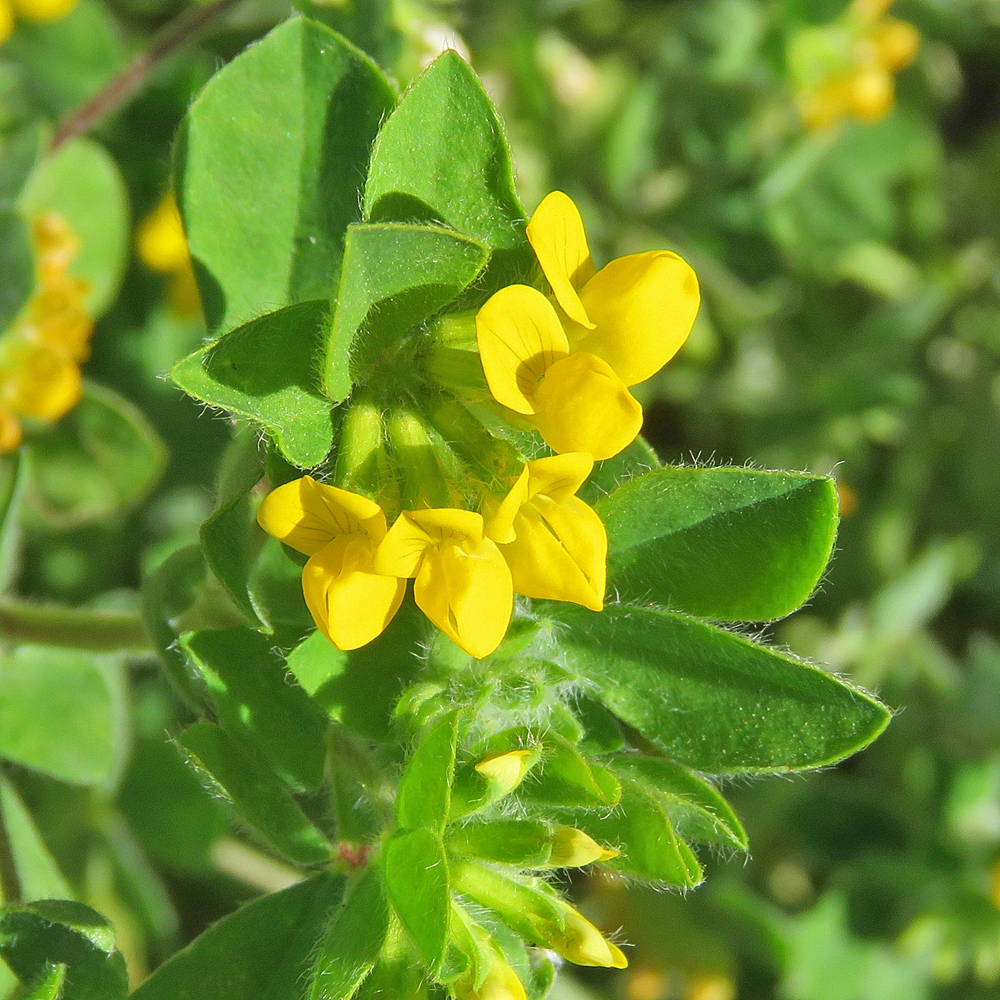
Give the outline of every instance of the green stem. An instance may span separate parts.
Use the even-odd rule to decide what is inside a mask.
[[[5,905],[13,905],[22,902],[22,887],[7,827],[4,809],[3,794],[4,789],[0,785],[0,901]]]
[[[96,652],[154,652],[141,618],[137,613],[96,611],[33,603],[9,597],[0,599],[0,640],[9,640],[38,643],[44,645],[89,650]]]

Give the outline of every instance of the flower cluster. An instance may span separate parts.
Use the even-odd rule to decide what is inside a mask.
[[[414,601],[440,630],[474,657],[493,653],[507,632],[515,595],[573,602],[597,612],[603,608],[608,538],[598,514],[576,495],[598,460],[608,459],[626,448],[640,432],[643,411],[628,388],[652,376],[678,351],[692,328],[701,301],[695,272],[675,253],[655,251],[618,258],[599,271],[594,266],[579,212],[568,196],[556,191],[544,199],[527,226],[527,235],[552,294],[519,283],[499,290],[481,307],[474,321],[482,375],[500,413],[517,422],[527,418],[554,454],[528,461],[495,492],[486,491],[477,510],[431,504],[399,512],[390,528],[384,507],[371,498],[306,476],[278,487],[262,503],[257,518],[264,530],[308,557],[302,579],[306,603],[319,628],[340,649],[354,649],[371,641],[385,629],[403,601],[407,579],[414,579]]]
[[[141,261],[151,270],[167,276],[167,301],[174,313],[182,317],[194,316],[201,310],[200,301],[182,221],[174,195],[169,191],[154,209],[143,220],[136,235],[136,250]]]
[[[61,417],[76,405],[80,397],[82,382],[80,364],[88,355],[93,322],[85,307],[88,284],[69,274],[69,267],[79,251],[79,241],[63,218],[51,211],[35,219],[33,230],[36,254],[36,287],[21,315],[0,338],[0,453],[7,453],[18,447],[23,437],[21,418],[52,421]]]
[[[76,6],[77,0],[0,0],[0,45],[7,41],[14,29],[16,19],[21,18],[29,21],[46,23],[63,19],[71,13]]]
[[[916,57],[920,43],[919,33],[913,24],[886,16],[894,0],[854,0],[842,18],[832,24],[804,30],[793,38],[789,59],[798,82],[800,112],[807,127],[816,130],[828,129],[851,116],[866,122],[878,121],[890,112],[895,100],[895,74],[910,65]]]

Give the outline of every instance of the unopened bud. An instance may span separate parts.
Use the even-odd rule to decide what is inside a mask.
[[[477,989],[459,987],[457,992],[460,1000],[526,1000],[526,994],[519,978],[514,970],[504,961],[498,958],[490,969],[482,985]]]
[[[581,867],[600,861],[608,860],[617,856],[619,851],[604,848],[583,831],[572,827],[560,826],[555,829],[550,858],[550,867]]]
[[[616,945],[606,939],[596,927],[568,903],[562,902],[565,918],[565,927],[548,945],[567,960],[579,965],[625,969],[628,964],[626,957]]]
[[[520,784],[530,767],[536,752],[532,750],[516,750],[488,758],[475,765],[475,770],[493,784],[500,794],[507,794],[512,791]]]
[[[888,19],[877,27],[874,37],[878,60],[889,71],[899,71],[910,65],[916,57],[920,46],[920,35],[916,27],[907,22],[894,19]]]

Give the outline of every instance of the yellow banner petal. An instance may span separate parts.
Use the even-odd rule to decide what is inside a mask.
[[[551,365],[569,353],[569,345],[561,323],[552,305],[541,292],[524,285],[511,285],[492,295],[476,316],[477,338],[482,365],[492,395],[501,404],[519,413],[529,415],[535,413],[534,398],[538,385]]]
[[[576,327],[570,332],[573,351],[587,351],[605,360],[627,387],[644,381],[661,369],[677,352],[690,334],[700,305],[700,290],[695,272],[681,257],[668,251],[653,251],[619,258],[608,264],[587,284],[582,294],[588,314],[596,325],[592,332]]]
[[[309,475],[277,488],[266,497],[258,511],[257,520],[263,530],[305,555],[312,556],[336,537],[360,533],[377,543],[384,537],[386,529],[385,516],[378,504],[367,498],[317,481]]]
[[[592,471],[594,463],[593,456],[585,452],[570,452],[538,459],[527,463],[526,468],[529,474],[528,494],[529,498],[541,493],[555,500],[563,500],[574,495],[584,483]]]
[[[554,191],[545,197],[532,216],[527,226],[527,236],[558,303],[565,313],[575,322],[589,329],[593,326],[578,292],[594,276],[595,270],[582,219],[574,202],[562,192]]]
[[[379,636],[396,613],[405,595],[406,580],[375,574],[372,569],[374,550],[373,541],[367,535],[355,533],[338,537],[322,548],[310,558],[303,570],[302,583],[305,600],[315,622],[326,637],[342,651],[361,647]]]
[[[580,352],[560,360],[549,368],[536,394],[536,411],[533,421],[548,445],[556,452],[586,452],[596,460],[604,460],[617,454],[630,444],[640,432],[642,424],[642,409],[622,381],[605,361],[591,354]]]

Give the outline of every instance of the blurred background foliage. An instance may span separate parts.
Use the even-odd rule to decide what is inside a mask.
[[[844,0],[499,0],[302,0],[301,8],[349,36],[405,84],[443,47],[456,47],[477,69],[505,118],[527,207],[558,187],[580,204],[599,259],[656,247],[678,250],[697,268],[705,299],[697,327],[679,357],[642,389],[649,438],[667,462],[736,462],[836,474],[844,517],[837,555],[825,584],[806,610],[768,630],[769,638],[875,689],[900,712],[886,734],[864,754],[819,775],[763,781],[729,789],[751,837],[753,859],[716,857],[703,887],[682,898],[616,882],[578,881],[585,912],[635,945],[628,972],[561,976],[557,1000],[907,1000],[1000,997],[1000,174],[1000,4],[994,0],[899,0],[890,13],[919,29],[921,49],[876,121],[847,116],[820,129],[804,123],[802,60],[846,17]],[[4,812],[42,887],[71,892],[113,918],[134,980],[239,901],[285,883],[282,867],[247,844],[190,774],[167,737],[186,717],[152,657],[92,661],[92,727],[80,760],[41,771],[20,766],[2,731]],[[23,596],[129,613],[141,577],[198,536],[227,429],[162,377],[204,334],[178,286],[178,265],[129,255],[92,341],[89,404],[105,416],[69,418],[34,458],[39,487],[53,502],[32,507],[19,567],[7,576]],[[115,75],[183,8],[178,0],[83,0],[61,21],[21,19],[0,53],[0,172]],[[191,98],[219,65],[289,14],[284,2],[242,0],[187,45],[159,61],[142,90],[92,132],[123,182],[109,196],[135,232],[168,190],[173,135]],[[86,445],[100,419],[121,424],[109,454]],[[88,484],[84,500],[63,496],[70,464]],[[33,672],[58,687],[64,662]],[[12,465],[4,489],[16,492]]]

